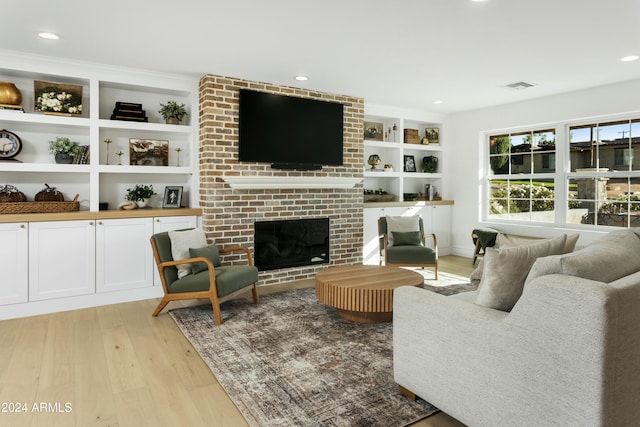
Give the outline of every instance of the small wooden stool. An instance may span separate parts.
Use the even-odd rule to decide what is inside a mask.
[[[493,247],[495,244],[495,240],[499,231],[491,228],[479,228],[473,230],[471,235],[473,243],[475,244],[474,255],[472,262],[472,265],[475,265],[477,259],[483,257],[485,252],[485,247]]]

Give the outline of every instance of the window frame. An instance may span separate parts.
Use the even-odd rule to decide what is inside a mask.
[[[605,116],[590,119],[570,120],[539,125],[487,131],[481,133],[482,148],[481,153],[481,173],[482,179],[481,194],[482,206],[480,214],[480,222],[487,223],[551,227],[596,231],[602,231],[620,229],[622,226],[608,225],[589,224],[580,224],[569,222],[569,182],[578,178],[613,179],[623,182],[626,178],[628,187],[628,202],[633,204],[633,190],[629,185],[640,182],[640,169],[633,171],[633,156],[631,160],[631,165],[617,165],[625,170],[614,170],[586,172],[571,171],[570,138],[570,130],[578,127],[601,126],[619,123],[635,123],[640,122],[640,111],[626,114]],[[542,179],[554,179],[554,221],[548,222],[510,218],[499,218],[490,214],[491,188],[492,181],[497,179],[501,180]],[[530,133],[534,134],[543,130],[553,130],[555,134],[555,171],[547,172],[536,172],[532,169],[529,173],[519,174],[513,174],[511,168],[508,174],[493,174],[490,162],[490,139],[495,137]],[[634,147],[633,138],[640,138],[640,134],[636,135],[631,133],[628,137],[632,157]],[[636,226],[633,222],[633,216],[627,211],[626,228]],[[611,162],[615,163],[615,152],[611,152],[614,158]],[[510,167],[512,155],[508,158]],[[531,168],[535,169],[533,161]]]

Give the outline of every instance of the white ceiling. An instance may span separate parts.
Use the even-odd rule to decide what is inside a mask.
[[[485,2],[462,0],[105,0],[15,0],[3,5],[3,24],[0,28],[0,49],[198,76],[210,73],[361,97],[373,103],[449,113],[502,104],[626,80],[640,78],[640,61],[623,63],[618,60],[625,55],[640,54],[640,0],[489,0]],[[505,89],[504,85],[523,80],[537,85],[525,90]],[[42,40],[35,35],[40,31],[52,31],[62,36],[58,41]],[[292,78],[299,73],[310,76],[308,82],[298,83]],[[433,100],[443,100],[442,104],[434,105]]]

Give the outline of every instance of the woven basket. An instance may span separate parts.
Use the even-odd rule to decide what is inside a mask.
[[[396,200],[396,196],[392,194],[385,194],[381,195],[371,194],[368,194],[364,195],[364,203],[373,202],[389,202],[394,201]]]
[[[16,214],[39,213],[49,213],[72,212],[79,211],[78,195],[77,194],[73,201],[54,201],[22,202],[6,202],[0,203],[0,214]]]

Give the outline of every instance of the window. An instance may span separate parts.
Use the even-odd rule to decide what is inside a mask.
[[[488,135],[487,202],[485,218],[489,220],[543,223],[553,223],[558,226],[595,227],[640,227],[640,117],[621,120],[612,120],[594,123],[559,123],[554,129],[528,130],[505,134]],[[563,136],[556,147],[556,132],[561,132]]]
[[[489,165],[491,173],[489,183],[489,218],[542,222],[555,222],[555,200],[554,196],[555,182],[555,129],[543,129],[509,134],[491,135],[489,139]]]

